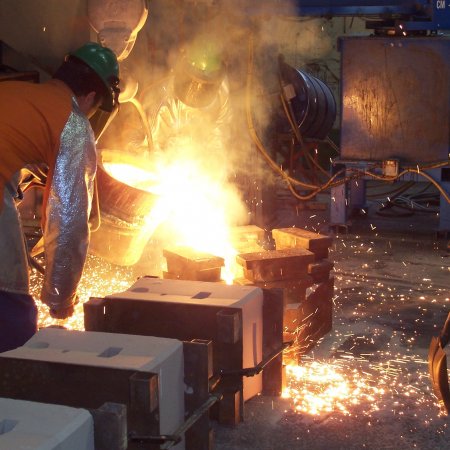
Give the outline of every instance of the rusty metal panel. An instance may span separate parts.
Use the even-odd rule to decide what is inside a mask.
[[[237,255],[236,260],[244,269],[244,277],[253,282],[267,282],[283,280],[291,280],[297,278],[301,278],[307,275],[307,266],[314,261],[314,254],[306,249],[300,248],[288,249],[279,250],[269,250],[260,252],[246,253]]]
[[[216,282],[220,281],[221,271],[221,267],[224,266],[224,258],[203,252],[198,252],[188,247],[178,246],[177,247],[167,248],[163,250],[163,255],[166,259],[168,272],[164,272],[164,279],[177,279],[199,281],[205,281]]]
[[[428,162],[448,159],[449,150],[450,82],[450,38],[430,37],[393,38],[385,37],[358,37],[344,38],[340,39],[341,59],[341,89],[342,105],[341,134],[341,158],[348,160],[375,160],[398,159],[404,162]]]
[[[263,358],[266,359],[273,352],[280,348],[280,344],[283,340],[283,293],[282,289],[276,288],[271,289],[263,289],[264,294],[263,313],[264,326],[263,345]],[[276,396],[281,395],[283,380],[283,356],[281,354],[272,360],[266,367],[263,372],[263,393],[266,395]]]
[[[208,400],[209,394],[209,378],[212,372],[212,341],[194,340],[183,343],[185,370],[185,381],[186,385],[185,394],[185,411],[186,417],[190,417],[194,414],[195,410]],[[210,440],[210,434],[211,430],[209,420],[209,411],[206,411],[191,428],[186,431],[186,449],[205,450],[213,450]]]
[[[330,277],[329,279],[314,286],[311,292],[306,299],[297,303],[293,303],[286,305],[284,312],[284,340],[293,340],[295,345],[285,352],[286,361],[297,363],[300,361],[301,355],[307,354],[317,343],[321,338],[331,331],[332,327],[332,313],[334,286],[334,277]]]
[[[326,259],[324,259],[317,262],[313,263],[308,266],[308,272],[312,278],[315,283],[320,283],[325,281],[329,279],[330,272],[334,267],[334,263]]]
[[[299,278],[291,280],[287,280],[264,282],[255,282],[254,285],[260,287],[264,289],[281,289],[283,293],[283,305],[294,303],[305,300],[306,296],[306,292],[307,288],[311,287],[314,283],[312,276],[306,274],[306,276]],[[310,263],[308,266],[308,270],[311,265]]]
[[[92,414],[94,422],[94,436],[95,450],[124,450],[128,449],[127,423],[127,409],[125,405],[118,403],[107,402],[97,409],[91,409],[90,412]]]
[[[273,229],[272,231],[272,235],[275,241],[277,251],[278,250],[293,248],[304,248],[315,254],[315,259],[318,260],[328,257],[328,250],[331,246],[333,241],[332,237],[314,232],[294,227],[287,228]]]
[[[334,290],[334,276],[326,281],[317,285],[314,291],[307,297],[306,301],[301,304],[300,319],[298,334],[298,341],[300,345],[300,352],[305,353],[315,346],[319,340],[321,338],[331,331],[332,327],[332,301]]]

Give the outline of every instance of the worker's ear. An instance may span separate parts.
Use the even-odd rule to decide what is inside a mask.
[[[92,102],[92,104],[94,104],[96,93],[95,91],[93,91],[89,92],[86,96],[86,100],[90,102]]]
[[[96,110],[99,106],[101,102],[101,99],[96,100],[96,95],[97,95],[95,91],[91,91],[86,95],[86,99],[87,103],[92,107],[89,109],[92,109]]]
[[[82,111],[88,118],[92,116],[98,108],[100,102],[95,100],[96,94],[95,90],[88,93],[88,94],[80,96],[77,97],[77,101],[79,106]]]

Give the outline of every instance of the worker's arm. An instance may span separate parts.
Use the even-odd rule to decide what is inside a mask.
[[[76,292],[86,258],[89,241],[89,228],[88,221],[91,207],[93,187],[93,181],[96,169],[96,153],[93,132],[86,117],[79,110],[75,104],[61,135],[61,142],[54,169],[46,211],[46,222],[44,230],[44,237],[46,261],[46,272],[41,297],[43,302],[49,306],[51,314],[56,317],[63,318],[72,314],[72,308],[76,298]]]

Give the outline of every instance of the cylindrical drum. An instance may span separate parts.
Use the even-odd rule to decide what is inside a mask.
[[[285,63],[281,63],[280,68],[281,75],[284,85],[292,85],[295,94],[289,99],[293,112],[295,121],[300,133],[303,138],[322,140],[326,138],[332,127],[336,118],[336,102],[333,94],[330,88],[323,82],[317,78],[302,71],[294,68]]]
[[[153,231],[147,220],[156,198],[151,189],[154,178],[147,161],[142,158],[119,151],[113,150],[101,150],[98,163],[96,181],[97,185],[99,218],[95,218],[95,199],[93,210],[94,217],[93,224],[99,219],[100,225],[96,230],[91,233],[89,252],[114,264],[126,266],[133,265],[140,259],[143,250]]]

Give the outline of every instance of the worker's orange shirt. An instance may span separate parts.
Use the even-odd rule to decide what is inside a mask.
[[[45,163],[50,167],[49,177],[51,178],[60,143],[60,136],[72,109],[72,91],[62,82],[58,80],[52,80],[42,84],[37,84],[20,81],[12,81],[0,82],[0,211],[3,205],[3,194],[4,186],[16,172],[28,164],[39,163]],[[48,180],[47,187],[52,183]]]

